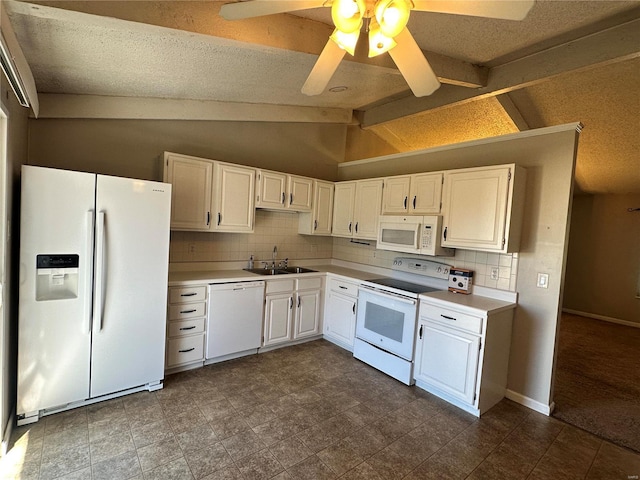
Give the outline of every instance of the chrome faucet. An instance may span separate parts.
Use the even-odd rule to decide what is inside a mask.
[[[277,246],[274,246],[272,256],[272,268],[276,268],[277,249]]]

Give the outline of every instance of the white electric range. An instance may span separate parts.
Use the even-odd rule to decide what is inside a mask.
[[[413,384],[413,368],[418,309],[418,299],[420,294],[433,291],[447,289],[445,281],[452,266],[432,261],[406,257],[396,257],[393,263],[393,269],[398,275],[402,272],[414,274],[411,282],[400,278],[388,277],[365,281],[360,286],[358,296],[358,308],[356,320],[356,337],[354,347],[354,357],[408,385]]]

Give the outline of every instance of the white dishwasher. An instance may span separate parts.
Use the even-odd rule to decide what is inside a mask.
[[[261,345],[265,281],[251,281],[219,284],[210,284],[208,294],[208,306],[205,360],[215,359],[224,360],[255,352]]]

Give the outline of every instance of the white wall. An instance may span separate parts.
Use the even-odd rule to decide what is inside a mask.
[[[388,156],[370,160],[342,163],[339,168],[339,180],[346,180],[497,164],[515,163],[527,169],[526,201],[521,246],[518,256],[517,289],[519,302],[514,321],[508,387],[512,397],[542,411],[548,410],[552,400],[552,383],[555,354],[555,347],[561,300],[568,236],[568,225],[570,214],[577,142],[576,123],[448,146]],[[536,288],[537,272],[549,273],[549,289]]]

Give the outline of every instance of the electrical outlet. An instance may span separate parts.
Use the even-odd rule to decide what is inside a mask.
[[[492,267],[491,270],[490,274],[490,278],[493,280],[498,280],[499,278],[499,268],[495,267]]]
[[[535,285],[539,288],[548,288],[549,274],[543,273],[538,273],[537,276],[537,285]]]
[[[189,243],[188,246],[188,253],[190,254],[194,254],[196,250],[196,246],[195,243]]]

